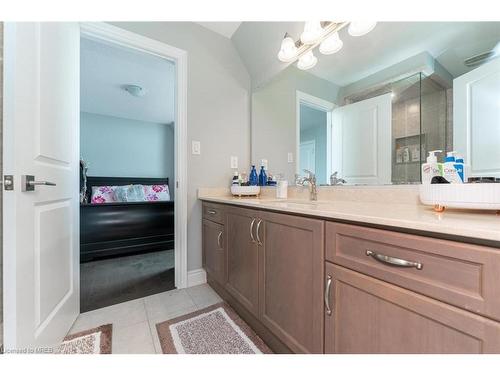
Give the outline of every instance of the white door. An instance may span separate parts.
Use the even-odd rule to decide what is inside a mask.
[[[331,151],[332,159],[331,163],[333,172],[338,171],[339,176],[346,180],[348,184],[391,184],[391,119],[392,115],[391,93],[336,108],[332,112],[332,132]]]
[[[316,173],[315,158],[315,141],[314,140],[310,141],[300,142],[300,157],[299,159],[300,163],[301,175],[305,168],[306,169],[312,172]]]
[[[79,141],[79,25],[75,23],[6,23],[4,33],[4,105],[4,174],[14,176],[15,191],[4,191],[4,288],[5,292],[4,319],[5,349],[16,349],[50,347],[58,343],[66,334],[79,313]],[[22,191],[21,175],[33,175],[37,181],[53,182],[56,186],[36,185],[34,191]]]
[[[465,157],[465,162],[470,165],[470,176],[489,176],[500,177],[500,58],[495,59],[453,80],[453,118],[454,128],[453,132],[454,144],[454,150]]]

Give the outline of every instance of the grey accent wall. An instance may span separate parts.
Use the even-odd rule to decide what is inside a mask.
[[[171,182],[169,187],[172,192],[174,176],[174,133],[173,124],[160,124],[89,113],[80,112],[80,148],[81,158],[89,164],[88,175],[93,176],[122,177],[169,177]]]
[[[294,183],[294,176],[296,169],[296,90],[300,91],[320,98],[335,103],[339,89],[339,87],[325,80],[319,78],[311,74],[290,66],[263,88],[254,92],[252,96],[252,161],[256,164],[260,164],[261,159],[268,159],[268,171],[275,174],[282,174],[290,183]],[[288,152],[292,152],[294,156],[294,162],[288,163]]]
[[[112,25],[157,40],[184,50],[188,52],[188,99],[187,108],[188,156],[188,271],[202,267],[201,250],[201,204],[197,199],[197,188],[202,187],[214,187],[229,186],[232,175],[230,167],[230,156],[238,156],[240,170],[247,170],[250,159],[250,77],[230,39],[224,37],[192,22],[116,22]],[[201,141],[201,155],[191,155],[191,140]]]

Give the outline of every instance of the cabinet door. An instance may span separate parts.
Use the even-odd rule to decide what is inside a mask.
[[[224,244],[224,226],[205,219],[203,221],[203,230],[202,234],[203,242],[203,255],[204,267],[208,275],[213,278],[218,282],[222,284],[225,282],[225,259]]]
[[[258,312],[258,247],[254,237],[258,211],[240,208],[229,208],[226,215],[227,247],[227,273],[226,290],[239,302],[251,312],[257,316]]]
[[[260,298],[260,318],[263,324],[267,327],[291,349],[298,353],[323,353],[323,280],[324,258],[324,221],[267,212],[262,212],[258,215],[263,220],[256,235],[261,243]]]
[[[325,353],[500,353],[500,324],[488,319],[387,283],[335,265],[326,263],[326,281],[330,276],[332,281],[328,297],[332,313],[325,315]]]

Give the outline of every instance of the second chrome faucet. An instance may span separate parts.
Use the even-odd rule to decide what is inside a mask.
[[[306,177],[301,177],[297,175],[296,176],[296,185],[298,185],[303,186],[306,182],[309,186],[310,196],[310,200],[315,201],[317,200],[317,190],[316,177],[314,173],[306,169],[303,170],[309,175]]]

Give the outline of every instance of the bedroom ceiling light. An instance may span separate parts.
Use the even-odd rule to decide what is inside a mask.
[[[131,85],[127,84],[129,85],[124,85],[123,88],[126,91],[131,95],[135,97],[142,97],[146,95],[146,90],[140,86],[136,85]]]
[[[337,52],[342,48],[343,44],[342,40],[339,37],[338,32],[336,32],[321,42],[319,49],[320,52],[325,55],[333,54]]]
[[[310,50],[299,58],[297,65],[298,68],[302,70],[306,70],[311,68],[315,66],[318,60],[317,59],[314,55],[312,51],[313,50]]]
[[[360,36],[366,34],[376,26],[376,22],[342,22],[324,21],[320,22],[316,21],[305,22],[304,31],[296,42],[287,32],[282,41],[280,50],[278,54],[278,59],[283,62],[288,63],[298,60],[297,67],[303,70],[309,69],[315,66],[317,62],[317,58],[313,54],[313,49],[319,46],[319,50],[322,54],[329,55],[337,52],[343,47],[343,42],[340,38],[338,32],[343,28],[349,25],[349,34],[353,36]]]
[[[361,36],[366,34],[372,30],[373,30],[376,25],[377,22],[369,21],[355,21],[351,22],[348,29],[348,33],[352,36]]]
[[[285,62],[289,62],[294,61],[297,57],[297,48],[294,41],[287,32],[283,39],[281,44],[281,48],[278,54],[278,57],[280,61]]]

